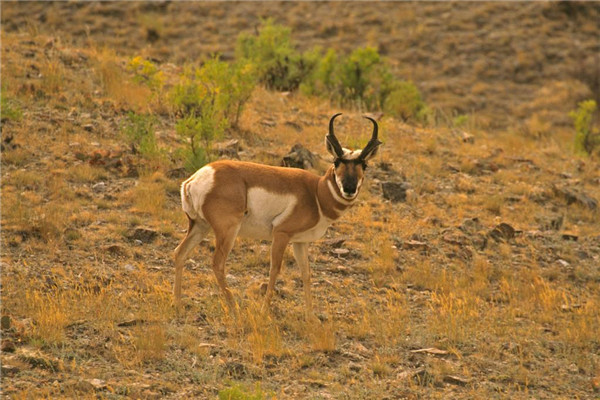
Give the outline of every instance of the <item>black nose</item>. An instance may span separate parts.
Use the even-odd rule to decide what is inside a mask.
[[[347,194],[353,194],[356,192],[357,186],[357,179],[351,179],[353,178],[346,180],[345,180],[342,185],[343,187],[343,191]]]

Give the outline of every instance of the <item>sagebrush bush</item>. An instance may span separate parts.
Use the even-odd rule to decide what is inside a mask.
[[[0,95],[0,107],[1,121],[3,122],[7,120],[18,121],[22,119],[23,114],[20,108],[10,99],[5,95],[3,90]]]
[[[339,68],[336,74],[338,80],[337,95],[343,106],[349,103],[356,103],[370,110],[381,109],[385,100],[391,89],[393,78],[389,70],[388,66],[384,63],[376,49],[370,47],[355,49],[348,57],[339,61]]]
[[[140,55],[130,60],[128,64],[128,70],[134,74],[134,81],[137,83],[143,84],[150,88],[154,92],[160,91],[164,83],[164,77],[162,71],[159,70],[155,64],[148,60],[143,59]]]
[[[235,384],[218,392],[218,400],[264,400],[266,395],[258,384],[253,390],[248,390],[243,386],[239,384]]]
[[[574,141],[575,149],[577,153],[590,155],[596,148],[600,147],[600,134],[593,127],[593,117],[598,105],[594,100],[587,100],[579,103],[578,108],[569,114],[573,120],[575,129],[575,137]]]
[[[399,80],[393,75],[387,62],[383,59],[375,48],[366,47],[357,49],[347,56],[338,56],[334,50],[330,49],[322,56],[320,50],[313,50],[314,54],[320,55],[312,57],[318,61],[310,76],[306,78],[301,87],[302,91],[306,94],[327,97],[332,101],[345,107],[354,107],[371,111],[380,110],[406,121],[410,119],[425,121],[429,112],[419,90],[412,82]]]
[[[144,156],[149,157],[154,157],[158,155],[159,151],[154,130],[157,121],[156,117],[150,114],[137,114],[133,112],[129,112],[125,120],[121,125],[121,131],[127,140],[131,147],[133,152],[138,152]]]
[[[400,118],[405,121],[412,119],[423,121],[426,119],[426,114],[428,110],[419,90],[412,82],[406,81],[396,81],[391,84],[392,89],[387,93],[383,102],[383,111]]]
[[[185,168],[190,172],[195,171],[210,161],[210,153],[211,145],[213,140],[222,136],[225,126],[225,119],[214,119],[210,111],[198,116],[189,115],[178,120],[176,124],[176,133],[188,142],[188,146],[180,151],[180,155],[183,159]]]
[[[186,140],[189,146],[180,152],[186,168],[190,171],[194,171],[210,161],[211,145],[214,140],[221,137],[226,129],[237,126],[242,111],[245,104],[249,99],[256,84],[256,80],[253,66],[245,60],[230,64],[222,61],[217,58],[213,58],[204,63],[202,67],[194,69],[186,68],[184,72],[180,77],[180,82],[174,86],[169,95],[173,110],[179,118],[176,124],[176,131],[179,136]]]
[[[217,58],[207,61],[198,71],[197,78],[215,93],[214,99],[216,107],[223,112],[223,116],[226,121],[227,126],[237,127],[241,113],[245,104],[249,99],[256,85],[257,79],[255,71],[255,66],[247,60],[243,59],[231,64],[221,61]]]
[[[312,53],[301,54],[291,39],[291,29],[274,23],[270,18],[262,22],[258,35],[242,34],[238,37],[236,53],[239,60],[249,60],[256,68],[257,77],[261,83],[270,89],[285,91],[292,91],[298,88],[302,82],[312,71],[316,63]]]

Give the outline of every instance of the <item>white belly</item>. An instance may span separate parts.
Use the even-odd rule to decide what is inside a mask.
[[[332,222],[325,217],[321,215],[319,222],[312,228],[304,232],[299,233],[295,235],[291,238],[291,243],[298,242],[310,242],[315,241],[321,238],[325,233],[327,229],[331,224]]]
[[[247,197],[247,211],[242,221],[238,235],[244,237],[267,240],[272,238],[273,228],[285,220],[292,213],[297,201],[294,195],[277,194],[271,193],[261,188],[250,188]]]

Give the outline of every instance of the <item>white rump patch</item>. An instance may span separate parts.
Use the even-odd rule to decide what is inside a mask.
[[[202,209],[206,196],[212,189],[214,185],[214,179],[215,171],[212,166],[208,165],[201,168],[182,184],[181,188],[182,206],[183,210],[193,219],[197,219],[199,217],[205,220]]]

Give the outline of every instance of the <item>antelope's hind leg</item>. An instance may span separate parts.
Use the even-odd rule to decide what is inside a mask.
[[[262,308],[263,313],[269,308],[273,294],[276,281],[281,269],[284,253],[290,239],[290,236],[281,232],[275,232],[273,236],[273,241],[271,247],[271,261],[270,266],[269,279]]]
[[[212,268],[219,286],[231,310],[235,312],[236,308],[233,296],[227,285],[225,275],[225,263],[228,256],[231,251],[240,228],[240,222],[232,223],[220,226],[219,229],[215,229],[215,235],[216,237]]]
[[[175,305],[178,306],[181,301],[181,286],[184,263],[195,246],[199,244],[211,228],[203,219],[193,220],[188,216],[189,225],[187,233],[185,237],[177,247],[174,252],[175,275],[174,292]]]

